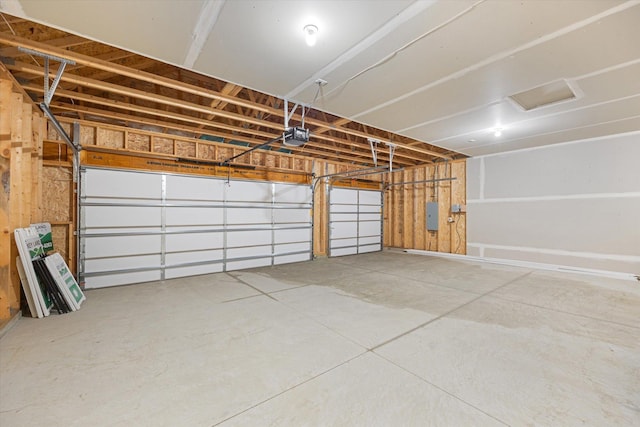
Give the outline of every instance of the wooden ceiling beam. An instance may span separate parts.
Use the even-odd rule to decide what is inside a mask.
[[[85,44],[93,43],[92,41],[80,36],[72,35],[67,36],[49,40],[47,40],[45,44],[59,48],[65,49],[67,48]],[[28,56],[29,54],[22,52],[16,47],[7,47],[0,49],[0,56],[8,58],[16,58],[22,56]]]
[[[114,61],[124,59],[138,55],[125,51],[118,49],[118,50],[102,54],[96,56],[96,58],[101,59],[107,61]],[[68,66],[65,68],[65,72],[71,72],[79,70],[87,67],[83,65],[76,65],[72,66]],[[31,74],[25,74],[20,75],[21,80],[35,80],[40,76],[35,76]],[[18,77],[18,75],[15,76]]]

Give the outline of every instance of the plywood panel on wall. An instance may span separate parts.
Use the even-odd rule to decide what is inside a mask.
[[[42,186],[44,196],[42,206],[42,221],[51,223],[52,229],[52,236],[55,251],[59,252],[74,273],[75,271],[75,260],[73,227],[75,206],[74,199],[74,187],[72,167],[70,163],[47,162],[42,168]]]
[[[452,205],[466,205],[466,168],[465,161],[455,161],[417,167],[392,173],[385,196],[385,246],[462,254],[466,254],[466,212],[452,213]],[[426,231],[426,202],[438,202],[439,223],[437,231]]]

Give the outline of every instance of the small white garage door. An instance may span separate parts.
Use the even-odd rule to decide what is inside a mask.
[[[329,193],[329,256],[341,256],[382,250],[382,191],[342,188],[332,188]]]
[[[312,259],[312,194],[309,186],[279,183],[219,179],[215,178],[94,168],[83,168],[81,185],[80,276],[87,289],[142,282],[308,260]]]

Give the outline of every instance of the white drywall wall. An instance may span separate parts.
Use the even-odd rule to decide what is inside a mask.
[[[640,131],[626,134],[471,158],[467,160],[467,228],[468,254],[474,256],[520,260],[583,268],[640,274]]]

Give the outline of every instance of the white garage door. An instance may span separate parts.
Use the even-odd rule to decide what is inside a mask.
[[[312,259],[312,195],[309,186],[279,183],[233,180],[214,178],[93,168],[83,168],[81,186],[80,279],[85,282],[86,289],[142,282],[308,260]]]
[[[380,191],[345,188],[335,188],[331,187],[329,195],[329,204],[330,208],[329,215],[329,256],[338,256],[378,251],[382,249],[382,192]]]

